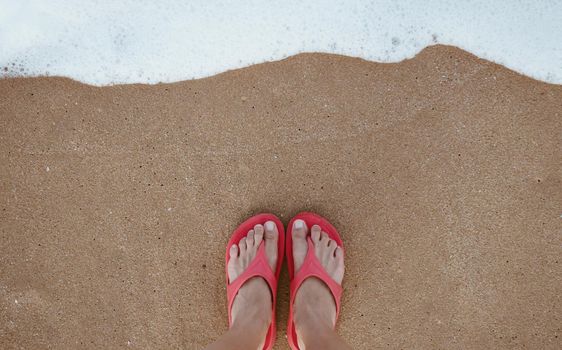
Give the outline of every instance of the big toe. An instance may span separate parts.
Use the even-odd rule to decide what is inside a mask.
[[[308,232],[308,228],[303,220],[298,219],[294,221],[292,230],[293,252],[293,256],[295,272],[298,272],[303,263],[307,253],[308,248],[307,239]]]
[[[264,226],[264,230],[265,250],[269,265],[273,271],[276,271],[277,264],[278,246],[278,239],[279,235],[278,231],[277,226],[273,221],[267,221]]]

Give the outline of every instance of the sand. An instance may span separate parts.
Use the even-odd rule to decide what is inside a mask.
[[[79,348],[200,349],[227,329],[223,250],[232,230],[247,217],[258,212],[275,212],[285,223],[300,210],[313,210],[329,218],[342,234],[346,248],[347,270],[339,332],[356,349],[561,349],[562,289],[562,87],[538,82],[452,47],[435,46],[400,64],[380,64],[342,56],[305,54],[200,80],[158,85],[132,85],[97,88],[57,77],[0,80],[0,349],[74,349]],[[287,348],[285,334],[288,300],[288,277],[284,266],[279,294],[277,350]]]

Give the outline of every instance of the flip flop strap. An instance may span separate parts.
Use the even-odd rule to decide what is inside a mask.
[[[263,278],[271,289],[273,304],[275,308],[277,283],[277,279],[269,264],[265,251],[265,246],[262,241],[256,255],[246,270],[231,283],[227,285],[228,307],[229,325],[231,325],[231,313],[232,305],[237,294],[242,285],[250,279],[258,276]]]
[[[336,307],[336,319],[338,318],[340,311],[340,302],[343,291],[341,286],[329,276],[315,255],[313,241],[307,236],[308,250],[305,259],[297,274],[296,274],[291,282],[290,290],[295,292],[291,296],[291,305],[292,307],[298,289],[307,278],[316,277],[325,283],[328,287],[334,299]]]

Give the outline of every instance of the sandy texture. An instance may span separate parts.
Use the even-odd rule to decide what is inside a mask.
[[[441,46],[426,49],[414,59],[397,64],[378,64],[351,58],[310,53],[201,80],[151,86],[136,85],[97,88],[58,78],[0,80],[0,349],[73,349],[80,348],[199,349],[227,329],[224,272],[224,248],[231,231],[248,216],[263,210],[278,214],[285,223],[300,210],[314,210],[330,219],[340,230],[347,249],[347,268],[340,332],[355,349],[560,349],[562,345],[562,261],[562,87],[535,81],[453,48]],[[288,295],[286,267],[280,288],[278,349],[288,348],[284,335]]]

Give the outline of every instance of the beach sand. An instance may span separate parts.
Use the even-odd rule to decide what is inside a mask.
[[[320,54],[301,54],[279,62],[261,64],[204,79],[171,84],[95,87],[56,77],[0,80],[0,349],[74,349],[79,348],[200,349],[227,329],[224,266],[224,250],[232,229],[249,216],[262,211],[278,214],[285,223],[300,210],[313,210],[328,218],[340,230],[346,249],[346,273],[339,333],[356,349],[560,349],[562,345],[562,266],[562,87],[536,81],[452,47],[434,45],[412,59],[396,64],[381,64],[348,57]],[[288,277],[284,266],[279,293],[277,349],[286,349],[285,331],[288,305]]]

